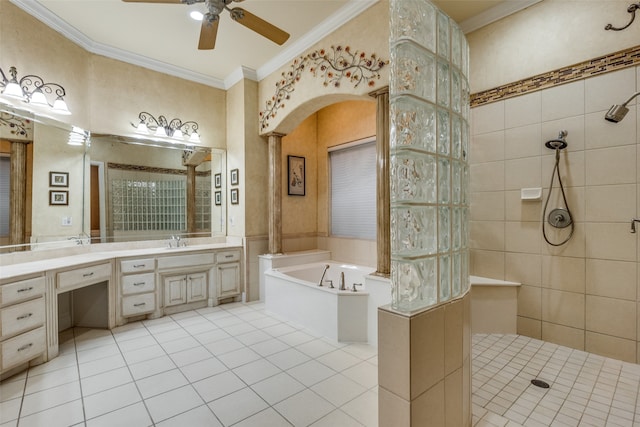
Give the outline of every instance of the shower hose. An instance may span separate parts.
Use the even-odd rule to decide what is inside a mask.
[[[542,215],[542,226],[544,239],[549,245],[556,246],[560,246],[568,242],[571,238],[573,234],[575,225],[574,224],[573,218],[567,202],[565,191],[559,170],[560,148],[556,146],[555,151],[555,163],[553,171],[551,175],[551,179],[549,187],[549,191],[546,199]],[[570,233],[562,242],[558,243],[551,242],[548,237],[546,231],[546,214],[553,187],[553,183],[555,175],[557,175],[560,188],[563,200],[569,219]]]

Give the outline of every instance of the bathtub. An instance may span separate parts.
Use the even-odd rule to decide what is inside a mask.
[[[265,290],[265,310],[297,323],[315,333],[340,342],[366,342],[368,331],[368,302],[369,294],[365,288],[365,276],[374,272],[375,268],[346,264],[333,260],[271,269],[264,272]],[[344,273],[346,290],[341,292],[339,288],[340,272]],[[324,278],[323,287],[318,286],[325,265],[329,265]],[[330,289],[326,280],[332,280],[334,288]],[[356,292],[351,291],[354,283],[363,284],[356,287]]]

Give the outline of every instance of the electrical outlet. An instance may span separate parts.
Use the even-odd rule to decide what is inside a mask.
[[[72,224],[72,217],[62,217],[62,226],[71,226]]]

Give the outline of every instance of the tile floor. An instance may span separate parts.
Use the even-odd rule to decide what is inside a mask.
[[[126,325],[111,331],[77,328],[63,332],[60,337],[60,355],[48,363],[37,366],[0,383],[0,427],[54,426],[195,426],[277,427],[282,426],[377,426],[377,353],[375,348],[362,344],[342,344],[320,337],[291,323],[265,313],[263,305],[234,303]],[[640,375],[640,366],[621,362],[524,337],[509,335],[475,335],[473,340],[473,422],[475,427],[560,426],[640,426],[640,402],[636,405]],[[551,389],[538,389],[528,383],[533,376],[551,383]]]

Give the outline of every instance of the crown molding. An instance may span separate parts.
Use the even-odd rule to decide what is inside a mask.
[[[503,18],[529,7],[542,1],[543,0],[518,0],[516,1],[505,1],[479,14],[460,23],[459,25],[464,34],[470,33]]]
[[[335,13],[279,54],[269,61],[257,71],[243,66],[239,67],[231,73],[223,80],[137,54],[96,42],[66,22],[36,1],[22,0],[9,0],[18,7],[89,52],[199,83],[226,90],[245,77],[257,82],[299,55],[319,40],[332,32],[377,2],[379,0],[352,0]]]
[[[334,14],[312,29],[297,41],[267,62],[257,70],[258,82],[283,66],[293,59],[300,55],[320,40],[328,35],[378,2],[380,0],[351,0]]]
[[[256,71],[248,67],[240,66],[227,76],[224,81],[224,86],[227,90],[243,79],[248,79],[254,81],[258,81],[257,75]]]

